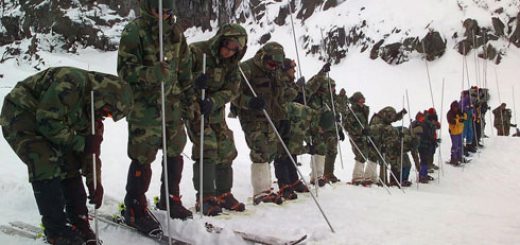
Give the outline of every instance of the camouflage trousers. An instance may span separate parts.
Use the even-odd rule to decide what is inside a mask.
[[[82,162],[86,162],[87,157],[82,157],[83,154],[66,149],[62,146],[58,146],[52,143],[37,131],[36,117],[33,113],[18,109],[10,103],[5,100],[2,110],[2,115],[9,120],[2,128],[2,132],[5,139],[17,155],[27,167],[30,182],[57,178],[64,179],[76,177],[80,175],[79,169],[81,168]]]
[[[219,195],[231,191],[233,180],[233,171],[231,166],[233,161],[237,156],[237,151],[234,142],[233,132],[228,127],[224,120],[222,123],[205,124],[204,129],[203,182],[203,186],[202,190],[205,196]],[[200,192],[200,138],[201,134],[200,129],[200,120],[187,123],[187,130],[189,138],[193,142],[192,153],[192,159],[195,161],[193,167],[193,183],[196,190]]]
[[[352,141],[349,140],[350,144],[351,144],[352,152],[353,152],[355,156],[354,159],[359,162],[361,163],[365,163],[368,151],[367,150],[367,144],[366,140],[362,137],[358,137],[356,138],[352,137]]]
[[[328,132],[330,133],[325,133],[318,136],[313,139],[317,155],[325,155],[325,163],[324,176],[332,176],[334,171],[335,160],[338,152],[338,140],[335,132]]]
[[[277,152],[278,141],[277,137],[270,124],[266,121],[252,121],[242,122],[241,120],[241,126],[245,136],[247,145],[250,149],[250,158],[253,163],[262,163],[269,162],[273,161],[276,156]]]
[[[150,164],[155,160],[157,153],[162,147],[162,126],[146,126],[128,123],[128,131],[129,129],[127,154],[132,161],[136,161],[142,164]],[[187,142],[186,134],[182,123],[166,124],[166,133],[167,157],[175,157],[181,154]]]

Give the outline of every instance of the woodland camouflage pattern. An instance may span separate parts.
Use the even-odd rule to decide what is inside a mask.
[[[57,67],[48,69],[29,77],[18,83],[9,94],[5,96],[0,120],[4,136],[15,152],[28,167],[30,181],[51,179],[77,173],[81,162],[90,156],[82,156],[85,145],[85,137],[91,133],[91,123],[90,106],[91,102],[90,91],[94,89],[95,110],[99,111],[104,105],[109,107],[115,121],[120,119],[129,113],[132,107],[133,99],[131,90],[128,84],[119,80],[116,76],[69,67]],[[101,119],[96,115],[96,119]]]

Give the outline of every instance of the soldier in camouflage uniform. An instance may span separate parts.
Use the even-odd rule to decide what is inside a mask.
[[[300,139],[301,142],[293,141],[293,128],[298,123],[296,118],[299,114],[301,108],[293,104],[298,94],[298,88],[295,82],[296,64],[293,60],[286,58],[281,69],[282,69],[281,80],[286,83],[285,94],[282,98],[281,96],[279,103],[283,105],[285,114],[279,123],[277,129],[285,144],[292,155],[292,157],[296,162],[297,156],[295,151],[299,151],[304,139]],[[296,199],[297,195],[292,185],[299,181],[297,170],[290,158],[287,154],[281,143],[278,146],[278,154],[274,161],[275,175],[278,181],[279,191],[283,198],[289,200]],[[298,132],[298,127],[294,129]],[[304,191],[306,189],[299,189]]]
[[[313,147],[314,152],[311,152],[312,158],[311,171],[311,184],[316,182],[320,187],[330,180],[328,179],[338,181],[334,173],[334,165],[337,152],[338,139],[336,134],[336,130],[333,126],[313,136]],[[317,110],[320,114],[327,115],[335,120],[331,98],[331,89],[335,97],[335,81],[329,78],[327,74],[330,70],[330,64],[326,63],[322,68],[317,75],[313,76],[305,86],[307,98],[307,105],[313,109]],[[341,128],[338,129],[340,140],[344,140],[344,136]]]
[[[224,115],[225,111],[225,104],[238,96],[241,76],[238,65],[246,51],[247,34],[244,28],[237,24],[225,24],[219,30],[214,37],[206,41],[190,44],[193,64],[194,83],[197,99],[195,117],[187,123],[188,135],[193,143],[192,158],[195,162],[193,166],[193,183],[196,190],[200,191],[199,171],[200,161],[200,119],[201,110],[205,117],[204,141],[203,192],[204,197],[203,204],[203,214],[208,215],[217,215],[222,212],[221,208],[237,211],[245,211],[245,205],[237,201],[231,192],[233,180],[233,170],[231,165],[237,154],[232,132],[227,126]],[[206,53],[206,73],[203,75],[203,57]],[[205,100],[201,102],[201,89],[205,89]],[[200,209],[200,200],[195,208]]]
[[[87,197],[80,173],[86,176],[90,202],[95,204],[95,209],[102,205],[103,189],[101,181],[101,163],[99,159],[100,145],[103,138],[103,119],[111,116],[115,122],[127,115],[131,109],[133,101],[131,90],[128,84],[120,81],[116,76],[69,67],[58,67],[45,70],[27,78],[16,85],[10,93],[5,96],[0,118],[3,136],[18,156],[27,166],[37,205],[41,215],[47,241],[51,244],[96,244],[96,237],[89,225],[86,203]],[[89,93],[94,90],[95,123],[96,133],[91,135],[91,97]],[[97,159],[97,183],[94,189],[92,165],[92,156],[95,152]],[[71,225],[77,228],[72,230]]]
[[[187,106],[192,105],[193,93],[191,85],[192,73],[191,55],[180,25],[175,23],[175,19],[171,12],[173,8],[173,1],[163,0],[164,24],[163,46],[164,60],[160,60],[158,0],[140,0],[141,17],[129,22],[125,27],[121,37],[118,58],[118,73],[123,80],[129,83],[133,90],[135,99],[133,109],[127,118],[129,131],[128,154],[131,160],[127,179],[124,216],[127,224],[146,234],[159,231],[159,223],[152,217],[147,208],[147,200],[145,194],[148,189],[152,174],[150,164],[155,160],[158,150],[162,148],[161,83],[164,83],[165,97],[165,113],[167,145],[168,184],[161,177],[161,194],[157,207],[165,210],[166,200],[170,202],[170,217],[184,219],[191,217],[192,213],[181,205],[179,185],[182,176],[183,160],[181,153],[187,141],[182,117],[189,117]],[[165,196],[165,184],[169,187],[168,197]],[[164,176],[164,161],[163,172],[161,176]]]
[[[236,111],[246,138],[246,142],[250,148],[251,170],[254,204],[256,205],[262,202],[273,202],[280,204],[284,201],[279,195],[271,190],[271,186],[272,182],[269,162],[273,161],[276,156],[278,143],[277,137],[274,131],[263,112],[265,110],[270,117],[274,124],[278,124],[285,114],[284,110],[279,101],[283,98],[286,84],[281,80],[281,69],[285,56],[283,48],[281,45],[275,42],[268,42],[254,56],[241,64],[245,77],[241,83],[240,96],[232,102]],[[250,89],[246,84],[247,80],[257,94],[256,98]]]
[[[515,127],[518,125],[514,124],[511,124],[511,118],[512,116],[511,109],[506,108],[506,103],[502,103],[499,107],[496,108],[492,111],[494,115],[494,127],[496,128],[498,137],[499,136],[509,136],[510,130],[510,126]]]
[[[351,183],[355,185],[369,185],[378,181],[378,177],[376,172],[377,168],[377,164],[374,162],[369,160],[365,168],[365,163],[369,147],[367,139],[369,132],[368,118],[369,116],[369,106],[365,105],[365,98],[361,92],[355,92],[349,99],[351,106],[347,113],[343,122],[344,126],[352,140],[351,142],[352,150],[355,156],[355,163],[354,165]]]
[[[344,121],[348,112],[347,106],[348,100],[349,102],[348,97],[344,88],[342,88],[336,98],[336,104],[337,106],[336,111],[339,116],[341,116],[341,121]]]
[[[386,149],[386,158],[387,162],[391,165],[391,170],[394,175],[400,180],[400,185],[406,187],[412,184],[409,180],[409,176],[411,168],[411,162],[407,152],[410,152],[415,163],[418,165],[419,161],[417,149],[418,145],[418,139],[414,136],[408,128],[399,126],[400,127],[393,127],[398,137],[386,143],[389,146]],[[390,185],[397,185],[397,184],[394,178],[390,178]],[[402,167],[401,164],[401,156],[402,158]],[[403,144],[401,146],[401,140]],[[402,150],[402,156],[400,155]]]
[[[388,184],[388,176],[386,163],[388,163],[387,158],[387,149],[391,146],[391,142],[397,138],[398,136],[395,131],[391,125],[394,122],[401,120],[402,118],[407,112],[404,108],[398,114],[393,107],[387,106],[374,115],[371,119],[369,124],[370,136],[376,147],[370,142],[367,143],[369,144],[368,151],[368,159],[373,162],[379,161],[380,167],[380,177],[384,184]],[[385,159],[383,160],[379,154],[379,152]]]

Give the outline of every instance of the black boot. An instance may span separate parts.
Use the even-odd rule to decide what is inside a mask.
[[[42,215],[42,221],[44,228],[45,226],[44,232],[48,243],[53,244],[61,244],[80,245],[85,242],[79,233],[68,224],[67,223],[66,216],[64,210],[65,204],[65,200],[61,184],[59,179],[56,178],[51,180],[37,181],[32,182],[33,190],[40,215]]]
[[[163,210],[166,210],[166,205],[165,200],[168,199],[170,203],[170,217],[174,219],[178,219],[185,220],[192,217],[192,212],[185,208],[182,204],[180,197],[180,193],[179,184],[181,180],[182,176],[183,166],[183,156],[177,156],[175,157],[167,157],[168,177],[168,184],[169,198],[166,198],[165,194],[166,192],[165,188],[164,175],[164,162],[162,162],[162,170],[161,179],[160,196],[159,203],[158,207]]]
[[[141,164],[136,161],[132,161],[131,166],[130,164],[127,180],[126,191],[127,191],[124,202],[125,204],[125,208],[122,212],[123,217],[126,224],[135,228],[140,232],[153,237],[158,237],[162,236],[162,232],[160,224],[147,207],[147,200],[145,194],[148,190],[152,175],[152,171],[149,164]]]
[[[86,243],[86,245],[96,245],[96,236],[94,232],[91,228],[89,223],[88,214],[88,210],[86,206],[87,197],[82,180],[81,176],[77,176],[77,177],[66,179],[61,182],[65,199],[66,208],[66,212],[68,219],[73,227],[77,229]]]
[[[276,176],[279,189],[280,189],[290,184],[290,182],[289,178],[290,178],[288,170],[289,170],[288,165],[288,161],[290,161],[291,160],[286,157],[282,157],[280,158],[276,158],[274,161],[275,176]]]

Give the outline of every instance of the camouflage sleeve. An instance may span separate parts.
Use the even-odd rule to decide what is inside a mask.
[[[236,67],[226,74],[226,81],[223,88],[222,88],[211,96],[211,99],[214,105],[213,110],[217,110],[217,109],[225,106],[225,104],[233,100],[239,96],[239,91],[241,79],[241,75],[237,65]]]
[[[192,64],[193,60],[192,55],[184,37],[183,36],[181,46],[179,52],[179,61],[177,69],[178,75],[178,83],[181,88],[182,92],[180,96],[181,101],[183,105],[182,107],[183,113],[185,119],[191,119],[192,117],[191,113],[193,112],[192,107],[195,103],[196,99],[192,80]]]
[[[250,92],[250,88],[249,87],[246,83],[246,78],[248,79],[251,77],[251,71],[249,65],[245,62],[244,62],[239,65],[242,69],[246,77],[241,77],[238,92],[239,90],[239,94],[232,102],[236,107],[244,109],[250,109],[248,105],[249,105],[249,102],[253,96]]]
[[[145,48],[141,46],[139,35],[140,30],[135,24],[131,23],[126,26],[121,35],[120,45],[119,47],[117,63],[117,71],[119,76],[125,81],[129,83],[132,88],[148,89],[151,88],[158,88],[164,76],[161,72],[161,67],[160,62],[152,66],[146,66],[143,64],[142,49]]]
[[[348,132],[350,134],[354,136],[360,136],[362,135],[362,131],[363,129],[353,113],[354,112],[349,112],[346,117],[346,119],[344,123],[345,128]],[[355,115],[358,116],[359,119],[359,115]]]
[[[285,81],[286,85],[286,87],[284,90],[282,98],[283,99],[282,104],[293,101],[298,95],[298,88],[295,83],[289,81]]]
[[[38,130],[42,134],[53,143],[58,145],[70,147],[77,152],[81,152],[84,150],[85,142],[84,136],[79,135],[70,124],[67,119],[68,115],[72,109],[82,103],[84,92],[79,85],[83,83],[76,81],[64,80],[61,82],[54,82],[43,95],[39,104],[36,110],[36,118]]]
[[[317,76],[313,76],[305,85],[305,89],[306,97],[310,97],[317,92],[321,85],[320,84],[320,80]]]

